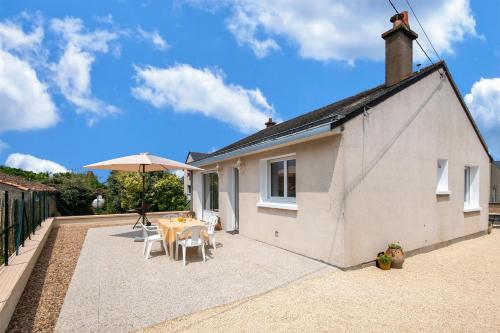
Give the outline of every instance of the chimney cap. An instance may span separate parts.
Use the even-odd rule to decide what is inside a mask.
[[[269,120],[265,123],[267,129],[268,128],[273,126],[277,123],[276,122],[275,123],[271,117],[267,119]]]
[[[402,23],[409,28],[409,18],[408,13],[407,11],[403,11],[403,12],[395,14],[390,18],[390,22],[394,24],[394,26],[398,25]]]
[[[409,25],[409,18],[407,10],[402,12],[394,15],[390,18],[390,22],[393,23],[393,27],[389,30],[382,34],[381,38],[385,39],[390,35],[391,35],[397,31],[401,30],[405,33],[413,40],[418,38],[418,34],[412,30],[411,29]]]

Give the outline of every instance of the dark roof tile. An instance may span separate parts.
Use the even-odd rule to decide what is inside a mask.
[[[437,70],[443,68],[447,72],[446,64],[441,61],[415,72],[409,77],[396,84],[389,86],[383,84],[338,101],[323,107],[288,120],[257,132],[240,140],[209,154],[203,154],[197,161],[216,156],[260,143],[265,141],[274,139],[304,130],[309,128],[328,123],[332,123],[332,126],[338,126],[348,120],[362,113],[365,106],[372,107]],[[471,121],[486,150],[486,146],[477,128],[472,119]],[[468,114],[468,111],[464,103],[464,108]],[[454,89],[458,89],[453,82]],[[460,99],[462,97],[457,93]]]

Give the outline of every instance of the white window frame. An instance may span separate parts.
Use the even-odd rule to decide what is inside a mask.
[[[479,167],[471,165],[465,165],[463,177],[464,181],[464,212],[472,212],[481,210],[480,203],[480,188]],[[468,176],[466,176],[466,172],[468,172]]]
[[[471,200],[470,202],[471,186],[471,170],[470,166],[465,166],[464,169],[464,207],[469,206],[470,206]]]
[[[288,177],[287,176],[287,160],[296,160],[296,180],[297,178],[297,159],[295,153],[284,155],[276,156],[260,160],[260,199],[256,206],[261,207],[294,210],[298,210],[297,203],[297,189],[294,197],[288,197],[287,188]],[[271,196],[271,163],[279,162],[283,160],[284,166],[284,197],[277,197]]]
[[[267,188],[268,198],[269,201],[286,202],[295,202],[297,197],[288,197],[288,169],[287,162],[291,160],[297,160],[293,155],[292,157],[272,159],[273,160],[268,160],[267,165],[267,182],[268,190]],[[271,193],[271,163],[283,162],[284,168],[283,175],[284,173],[284,178],[283,191],[284,195],[283,197],[277,196],[272,196]]]
[[[450,195],[449,187],[448,182],[449,184],[448,175],[448,160],[446,159],[438,159],[437,164],[437,175],[436,194],[439,195]]]

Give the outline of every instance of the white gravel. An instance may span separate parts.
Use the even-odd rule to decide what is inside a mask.
[[[173,332],[178,331],[201,332],[267,332],[420,332],[500,332],[500,230],[496,229],[493,234],[458,243],[442,249],[408,258],[402,270],[383,271],[373,267],[347,272],[331,272],[310,279],[299,281],[264,294],[176,319],[141,330],[145,332]]]

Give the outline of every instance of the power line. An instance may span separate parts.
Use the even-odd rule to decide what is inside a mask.
[[[405,0],[408,5],[413,15],[418,23],[424,34],[427,40],[434,51],[434,52],[439,60],[441,60],[441,58],[436,50],[422,25],[419,20],[412,6],[411,5],[409,0]]]
[[[399,14],[399,12],[396,8],[392,1],[390,0],[389,1],[389,2],[394,10],[395,10],[396,13]]]
[[[416,40],[415,40],[417,44],[428,59],[431,63],[431,64],[435,64],[434,63],[430,57],[422,46],[418,40],[417,38]],[[400,13],[395,6],[391,0],[388,0],[392,7],[398,15]],[[402,22],[409,30],[410,28],[406,23]]]
[[[418,40],[417,38],[416,40],[415,40],[418,45],[422,51],[431,63],[431,64],[435,64],[434,63],[427,53],[422,46]]]

